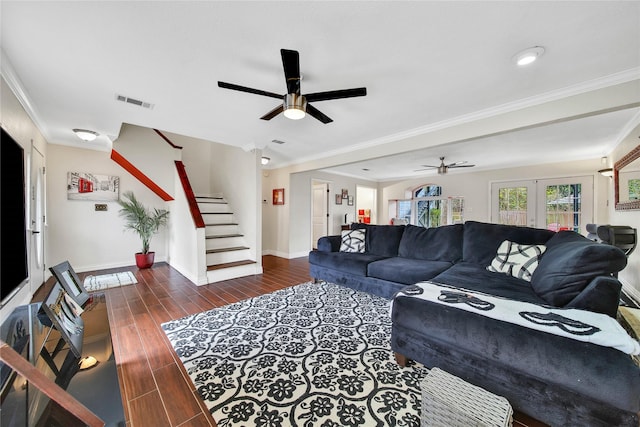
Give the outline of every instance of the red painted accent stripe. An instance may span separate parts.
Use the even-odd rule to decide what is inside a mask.
[[[175,145],[172,141],[171,141],[160,131],[156,129],[152,129],[161,137],[170,145],[174,148],[179,149],[183,149],[183,147]]]
[[[175,161],[176,168],[183,188],[185,193],[193,220],[196,228],[204,228],[205,225],[189,180],[184,165],[181,161]]]
[[[142,172],[115,150],[112,149],[111,155],[111,159],[117,163],[135,177],[152,191],[165,201],[170,201],[174,200],[173,198]]]

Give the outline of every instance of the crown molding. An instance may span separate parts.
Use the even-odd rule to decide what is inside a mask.
[[[640,66],[631,69],[566,87],[560,90],[552,91],[467,114],[450,119],[370,140],[344,148],[325,152],[321,155],[304,158],[281,165],[278,167],[286,167],[351,153],[402,140],[480,120],[532,107],[578,95],[640,79]]]
[[[4,50],[0,48],[0,73],[28,115],[42,134],[48,143],[51,139],[48,129],[41,119],[37,109],[31,101],[29,96],[14,69]]]

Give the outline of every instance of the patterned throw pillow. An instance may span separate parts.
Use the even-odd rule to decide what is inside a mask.
[[[533,274],[538,265],[539,259],[546,250],[546,246],[542,245],[523,245],[506,240],[504,240],[498,249],[496,256],[492,261],[490,265],[486,267],[488,271],[503,273],[515,277],[528,281],[530,281]]]
[[[343,230],[341,235],[342,237],[340,249],[340,252],[363,253],[365,252],[365,233],[366,229],[358,229],[354,230]]]

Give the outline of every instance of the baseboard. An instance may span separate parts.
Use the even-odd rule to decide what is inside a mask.
[[[619,280],[622,284],[622,292],[630,299],[632,304],[635,304],[636,308],[640,308],[640,290],[634,288],[631,284],[627,283],[626,284],[624,280]]]

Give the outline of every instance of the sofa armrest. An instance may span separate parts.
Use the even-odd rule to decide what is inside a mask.
[[[579,293],[576,297],[565,306],[565,308],[576,308],[606,314],[616,319],[622,285],[616,278],[605,276],[598,276],[591,281],[583,291]]]
[[[319,251],[328,252],[339,252],[341,244],[342,239],[340,235],[334,235],[332,236],[325,236],[321,237],[318,241],[317,248]]]

